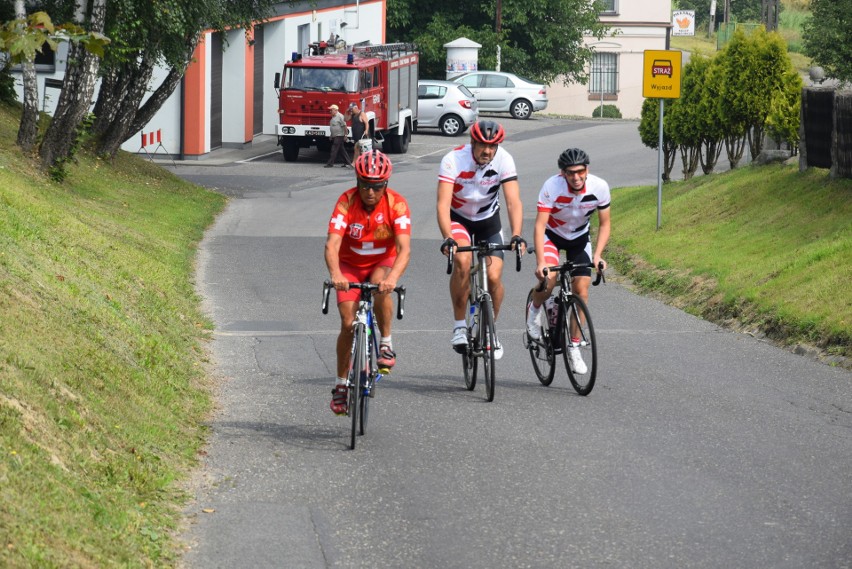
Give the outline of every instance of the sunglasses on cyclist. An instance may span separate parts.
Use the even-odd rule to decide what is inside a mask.
[[[386,182],[374,183],[358,182],[358,186],[359,190],[366,191],[371,191],[374,193],[378,193],[382,191],[386,188],[387,184]]]
[[[573,170],[565,169],[562,170],[563,174],[567,177],[569,177],[575,175],[579,176],[585,174],[587,170],[587,168],[583,167],[582,168]]]

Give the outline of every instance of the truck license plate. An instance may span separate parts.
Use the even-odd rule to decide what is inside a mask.
[[[324,132],[320,130],[307,130],[306,129],[305,134],[309,136],[325,136]]]

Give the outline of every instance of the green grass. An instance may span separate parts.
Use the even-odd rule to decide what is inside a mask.
[[[49,181],[15,145],[18,110],[0,106],[0,567],[47,567],[160,566],[172,564],[175,554],[171,533],[180,517],[176,506],[184,499],[179,482],[186,479],[205,436],[202,420],[212,405],[206,376],[204,339],[212,326],[202,313],[191,281],[197,243],[225,200],[221,196],[186,183],[147,161],[121,153],[112,164],[81,153],[62,185]]]
[[[729,173],[698,177],[688,181],[668,184],[663,187],[662,227],[656,231],[656,187],[615,189],[613,216],[613,246],[618,265],[643,290],[659,292],[690,312],[709,319],[758,330],[786,344],[807,343],[837,356],[852,357],[852,210],[852,180],[830,180],[827,170],[811,169],[801,174],[796,166],[769,165],[744,167]]]

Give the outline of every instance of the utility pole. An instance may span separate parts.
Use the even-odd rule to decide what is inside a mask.
[[[500,38],[502,27],[502,0],[496,0],[496,16],[495,29],[497,36],[496,70],[498,73],[501,69],[501,51]]]

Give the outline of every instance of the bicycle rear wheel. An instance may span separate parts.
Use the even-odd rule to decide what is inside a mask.
[[[494,352],[496,341],[496,333],[493,312],[490,299],[486,298],[480,301],[480,320],[479,325],[480,343],[480,347],[483,359],[483,374],[486,392],[486,398],[489,402],[493,401],[495,393],[495,367]]]
[[[528,348],[534,370],[541,384],[548,387],[553,381],[555,370],[555,355],[551,345],[550,337],[547,333],[547,328],[543,326],[540,333],[541,335],[539,340],[529,339],[528,344]],[[528,295],[526,306],[527,310],[524,316],[528,315],[529,308],[533,295],[533,290],[531,290]],[[543,305],[541,308],[541,319],[548,318],[546,309]]]
[[[570,381],[577,393],[584,396],[589,394],[593,389],[596,378],[597,358],[596,341],[591,318],[586,304],[577,296],[571,294],[565,304],[565,310],[562,327],[563,358]],[[572,350],[576,350],[582,362],[586,368],[583,374],[571,367]]]
[[[366,335],[364,325],[356,325],[353,340],[353,349],[350,358],[350,368],[348,380],[349,394],[349,403],[348,410],[351,420],[351,429],[350,448],[354,450],[359,426],[359,406],[361,399],[361,378],[364,367],[364,362],[366,347],[365,341]]]

